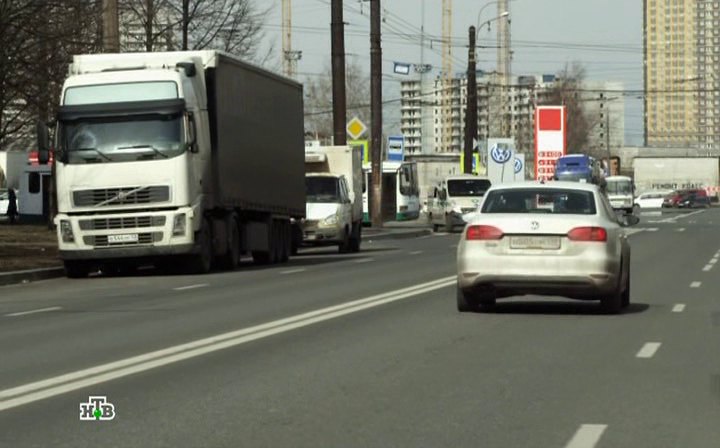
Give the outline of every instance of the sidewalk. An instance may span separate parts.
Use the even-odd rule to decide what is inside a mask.
[[[363,239],[371,241],[374,240],[399,239],[414,238],[429,235],[433,232],[425,217],[421,216],[419,219],[410,221],[393,221],[385,222],[382,228],[367,227],[363,228]]]

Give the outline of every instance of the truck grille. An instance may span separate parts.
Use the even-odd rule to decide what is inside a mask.
[[[108,235],[89,235],[82,237],[85,245],[96,247],[117,247],[134,246],[149,245],[154,242],[158,242],[162,240],[163,234],[162,232],[153,232],[149,233],[142,233],[138,234],[138,242],[118,243],[108,243]]]
[[[156,203],[169,201],[170,193],[168,186],[152,186],[148,187],[131,187],[85,190],[73,191],[73,199],[75,206],[96,206],[100,204],[111,206]]]
[[[165,225],[166,221],[166,216],[138,216],[136,217],[106,218],[82,220],[79,223],[81,230],[104,230],[153,227],[160,227]]]

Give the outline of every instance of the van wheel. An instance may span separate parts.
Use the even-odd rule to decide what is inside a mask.
[[[453,228],[452,219],[450,215],[446,215],[445,218],[445,232],[450,233],[454,232],[453,231]]]
[[[350,241],[350,252],[356,253],[360,251],[362,235],[362,228],[361,224],[357,224],[352,227],[354,227],[353,234]]]
[[[343,238],[341,242],[338,247],[338,252],[342,254],[349,253],[350,251],[350,235],[348,230],[347,227],[344,231]]]

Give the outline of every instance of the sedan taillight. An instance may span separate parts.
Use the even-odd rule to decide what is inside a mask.
[[[571,230],[568,234],[568,238],[572,241],[601,242],[607,242],[607,232],[605,228],[599,227],[578,227]]]
[[[497,227],[485,225],[472,225],[467,228],[466,235],[466,240],[498,240],[503,238],[503,232],[499,229]]]

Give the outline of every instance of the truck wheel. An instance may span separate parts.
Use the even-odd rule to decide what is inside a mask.
[[[290,255],[292,243],[292,229],[288,221],[282,221],[281,227],[281,242],[282,240],[281,262],[284,263],[288,261]]]
[[[209,220],[204,219],[200,230],[197,234],[200,246],[200,253],[192,255],[187,264],[188,272],[194,274],[204,274],[210,272],[212,265],[213,254],[212,243],[212,238]]]
[[[228,232],[228,239],[227,244],[228,246],[225,255],[219,258],[218,263],[224,269],[232,270],[239,264],[240,258],[240,234],[237,222],[234,218],[230,220],[230,228]]]
[[[291,255],[297,255],[300,246],[303,239],[302,230],[296,225],[291,227]]]
[[[339,253],[344,254],[350,252],[351,246],[351,242],[350,244],[351,237],[347,228],[346,230],[345,228],[343,238],[338,248]]]
[[[88,264],[82,261],[66,260],[64,263],[64,267],[67,278],[71,278],[75,279],[80,278],[85,278],[89,275],[90,268]]]
[[[356,253],[360,251],[361,242],[362,238],[362,228],[361,224],[357,224],[354,229],[353,236],[351,240],[350,247],[351,252]]]
[[[432,224],[432,228],[433,232],[437,233],[439,231],[439,227],[441,227],[437,224]]]
[[[261,251],[253,251],[252,254],[253,262],[258,265],[265,265],[270,264],[270,254],[269,252]]]

